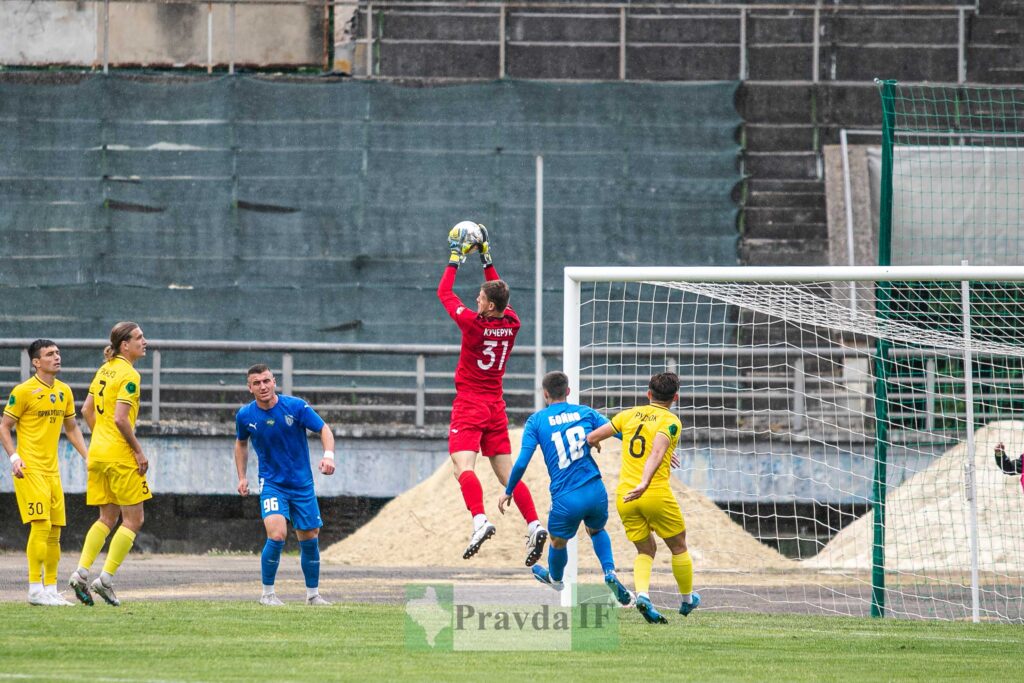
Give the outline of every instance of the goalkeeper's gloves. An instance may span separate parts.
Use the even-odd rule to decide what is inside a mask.
[[[473,246],[466,241],[467,231],[463,228],[453,227],[450,231],[448,237],[449,253],[449,265],[454,265],[457,267],[463,263],[467,255]]]
[[[483,267],[493,265],[493,261],[488,239],[488,232],[485,226],[481,224],[478,224],[482,235],[482,240],[479,245],[480,259]]]

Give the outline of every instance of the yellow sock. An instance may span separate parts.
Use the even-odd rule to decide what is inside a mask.
[[[88,532],[84,542],[79,563],[79,567],[89,569],[97,556],[104,546],[106,539],[110,532],[110,528],[98,520],[92,526]]]
[[[52,526],[47,539],[47,546],[44,564],[44,585],[55,585],[57,582],[58,568],[61,555],[60,539],[62,527],[58,526]]]
[[[51,524],[48,520],[33,520],[31,524],[26,549],[28,563],[29,583],[42,583],[43,567],[47,550],[47,538],[50,532]]]
[[[136,534],[122,525],[117,530],[111,540],[105,563],[102,571],[111,575],[115,574],[118,568],[130,551],[136,538]]]
[[[635,589],[637,593],[649,594],[649,588],[654,558],[648,554],[638,553],[634,562],[634,581]]]
[[[672,555],[672,570],[678,586],[680,593],[684,595],[691,593],[693,588],[693,564],[692,559],[688,551],[678,554]]]

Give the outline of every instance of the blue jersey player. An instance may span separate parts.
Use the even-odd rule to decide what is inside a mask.
[[[246,475],[249,441],[257,454],[260,485],[260,505],[267,536],[261,559],[263,591],[260,603],[269,606],[284,605],[275,593],[274,583],[290,520],[295,529],[300,548],[300,562],[307,590],[307,605],[330,605],[318,594],[320,558],[318,536],[322,522],[314,488],[306,430],[319,434],[323,448],[323,457],[318,470],[326,476],[334,473],[334,435],[321,417],[304,401],[295,397],[277,394],[274,376],[266,365],[256,364],[247,371],[247,387],[256,399],[238,410],[236,417],[235,463],[239,481],[237,489],[240,495],[246,496],[251,492]]]
[[[503,513],[511,498],[511,492],[522,477],[537,447],[541,448],[550,477],[551,508],[548,521],[550,540],[547,569],[539,565],[533,566],[532,571],[538,580],[560,591],[564,588],[562,580],[568,559],[566,544],[576,535],[580,522],[584,523],[602,567],[605,581],[621,604],[628,605],[634,596],[616,578],[610,537],[604,528],[608,518],[608,496],[598,466],[592,457],[586,434],[607,423],[607,419],[591,408],[566,402],[569,393],[568,376],[558,371],[545,374],[542,384],[546,408],[533,414],[525,424],[520,453],[510,475],[505,493],[499,499],[499,510]]]

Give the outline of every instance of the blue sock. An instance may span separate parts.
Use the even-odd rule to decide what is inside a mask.
[[[305,581],[306,588],[317,588],[319,583],[320,565],[320,556],[318,538],[312,538],[299,542],[300,550],[300,562]]]
[[[611,542],[610,537],[606,531],[603,529],[596,534],[590,537],[596,554],[600,562],[602,569],[605,573],[613,571],[615,567]]]
[[[285,541],[276,541],[268,538],[263,549],[261,557],[261,564],[262,582],[264,586],[270,586],[274,585],[282,551],[285,545]]]
[[[567,548],[557,549],[552,544],[549,548],[548,558],[549,566],[549,574],[553,581],[561,581],[563,577],[565,567],[568,561],[568,555]]]

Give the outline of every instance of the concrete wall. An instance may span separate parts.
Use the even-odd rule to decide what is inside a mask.
[[[323,8],[301,6],[257,5],[241,0],[235,7],[233,38],[230,6],[214,4],[212,12],[213,65],[278,66],[323,65],[325,59],[324,40],[325,21]],[[102,63],[104,33],[103,4],[90,2],[33,2],[29,0],[5,0],[0,6],[0,63],[15,65],[53,64],[93,65]],[[112,66],[202,66],[208,63],[208,4],[135,4],[116,2],[109,5],[108,58]]]

